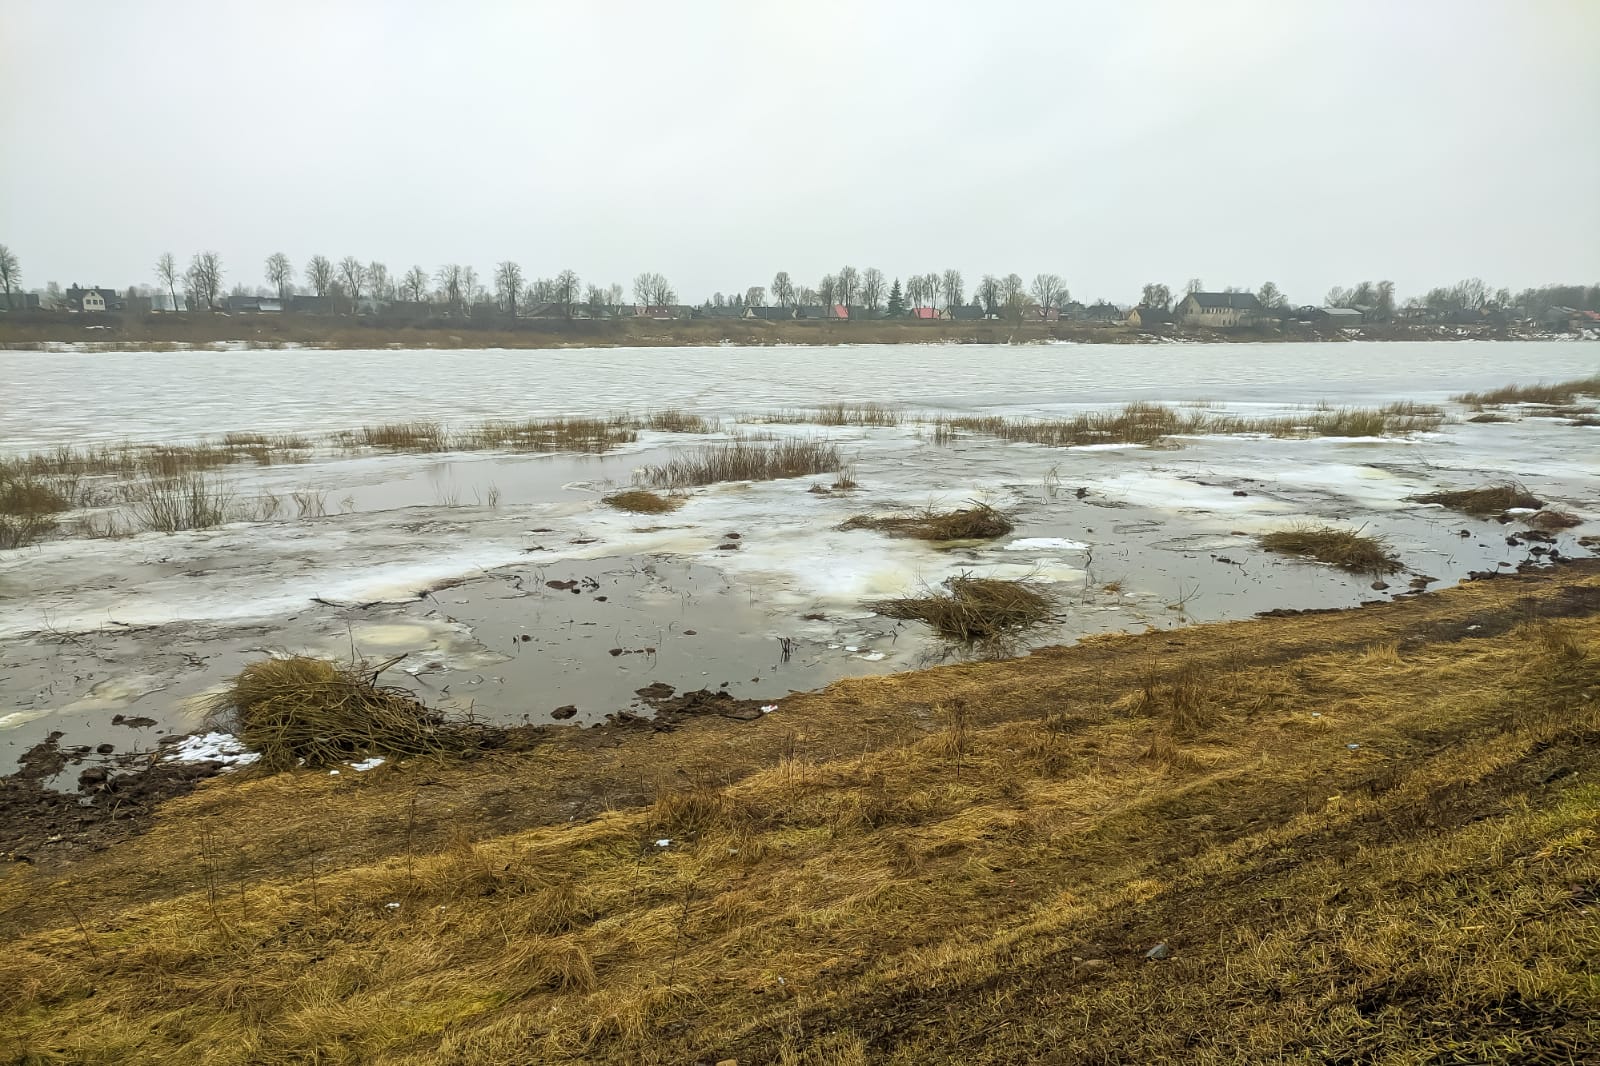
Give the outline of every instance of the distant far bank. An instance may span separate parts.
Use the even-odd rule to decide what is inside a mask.
[[[1416,324],[1395,323],[1341,327],[1298,326],[1218,330],[1177,327],[1142,329],[1124,323],[968,321],[680,320],[503,320],[444,319],[415,322],[389,322],[364,316],[322,316],[281,314],[127,315],[0,315],[0,349],[14,351],[80,349],[159,351],[205,348],[267,350],[287,348],[338,349],[548,349],[582,347],[630,347],[896,344],[900,343],[985,344],[1069,342],[1119,344],[1156,343],[1600,339],[1600,334],[1550,332],[1518,326]]]

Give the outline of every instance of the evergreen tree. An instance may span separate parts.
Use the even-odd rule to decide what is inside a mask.
[[[902,317],[905,313],[905,304],[900,282],[897,276],[893,283],[888,297],[887,308],[887,315],[892,318]]]

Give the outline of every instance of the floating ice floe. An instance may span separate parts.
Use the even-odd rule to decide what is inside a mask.
[[[1013,541],[1005,546],[1005,550],[1012,551],[1035,550],[1068,550],[1075,551],[1088,549],[1088,544],[1064,538],[1044,537],[1022,538]]]
[[[865,661],[875,662],[884,660],[887,656],[883,651],[871,651],[858,656]]]
[[[231,734],[220,732],[211,732],[183,738],[164,759],[170,762],[194,763],[212,761],[222,763],[225,770],[251,764],[259,759],[259,753],[247,750],[239,739]]]

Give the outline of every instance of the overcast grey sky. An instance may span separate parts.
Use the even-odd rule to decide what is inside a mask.
[[[0,239],[21,257],[26,283],[149,284],[159,252],[220,251],[227,285],[264,285],[263,259],[281,249],[300,267],[312,254],[386,261],[391,269],[517,259],[532,277],[571,267],[587,282],[624,282],[643,269],[665,272],[686,300],[767,283],[782,268],[806,285],[847,263],[902,275],[954,266],[967,274],[1060,272],[1076,297],[1132,301],[1146,280],[1255,286],[1271,278],[1296,302],[1316,302],[1331,284],[1391,277],[1403,295],[1474,274],[1495,286],[1600,281],[1600,1],[1470,0],[883,3],[631,2],[277,2],[269,4],[7,0],[0,9]]]

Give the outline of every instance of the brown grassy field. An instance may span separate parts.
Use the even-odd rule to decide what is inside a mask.
[[[41,845],[28,863],[0,864],[0,1061],[23,1063],[791,1063],[1577,1063],[1600,1042],[1600,565],[1578,564],[1552,573],[1494,579],[1373,608],[1092,639],[1018,659],[840,682],[747,723],[696,717],[671,730],[555,730],[531,752],[468,761],[417,759],[365,774],[287,773],[221,778],[163,807],[149,832],[65,863]]]

